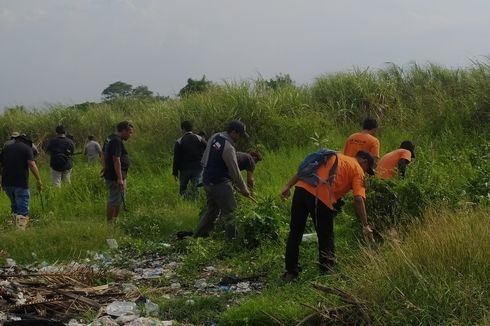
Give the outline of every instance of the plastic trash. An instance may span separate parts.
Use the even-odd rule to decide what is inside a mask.
[[[160,308],[158,305],[147,299],[144,306],[146,314],[150,316],[158,316],[158,315]]]
[[[15,266],[17,265],[15,261],[16,260],[14,260],[10,258],[6,258],[5,260],[6,266],[10,268]]]
[[[124,325],[138,318],[138,316],[133,314],[124,314],[126,315],[119,316],[115,321],[120,325]]]
[[[118,323],[108,316],[104,316],[94,321],[93,323],[89,324],[89,326],[119,326]]]
[[[305,242],[316,242],[318,240],[317,235],[316,233],[311,233],[309,234],[304,234],[302,237],[302,241]]]
[[[177,282],[173,283],[169,286],[173,289],[179,289],[181,288],[181,284]]]
[[[139,313],[136,303],[127,301],[114,301],[106,307],[106,311],[108,315],[114,316],[118,317],[126,314],[130,315],[131,314],[138,315]]]
[[[194,287],[198,289],[205,289],[208,285],[205,279],[200,279],[196,281]]]
[[[118,248],[118,244],[116,240],[114,239],[106,239],[106,241],[110,249],[116,249]]]

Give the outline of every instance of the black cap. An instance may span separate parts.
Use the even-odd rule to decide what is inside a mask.
[[[240,121],[236,120],[235,120],[231,122],[230,123],[227,131],[229,132],[234,131],[238,132],[240,135],[246,138],[249,138],[249,134],[246,131],[246,127],[244,123]]]
[[[32,141],[28,135],[24,134],[20,134],[16,139],[21,141],[29,145],[32,145]]]
[[[371,175],[374,175],[375,173],[374,168],[375,162],[373,157],[369,152],[365,151],[359,151],[355,156],[366,160],[368,164],[368,168],[366,172],[367,173]]]
[[[64,127],[62,125],[58,125],[60,126],[57,126],[55,130],[57,134],[64,134],[66,133]]]
[[[414,158],[415,158],[415,146],[411,141],[407,140],[406,140],[401,143],[400,148],[403,149],[409,150],[411,153],[411,157]]]

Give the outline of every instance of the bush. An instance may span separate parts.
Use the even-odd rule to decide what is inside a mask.
[[[369,183],[366,204],[366,208],[371,221],[377,231],[380,232],[395,226],[405,225],[415,218],[420,216],[427,205],[427,203],[422,186],[410,180],[381,180],[377,178],[370,178]]]
[[[267,198],[260,200],[256,206],[246,205],[242,205],[240,209],[237,213],[236,219],[237,233],[238,235],[236,240],[241,244],[247,248],[256,248],[264,242],[273,241],[278,241],[281,230],[285,225],[284,220],[285,222],[284,216],[289,216],[283,205],[278,204],[276,199],[267,196]]]

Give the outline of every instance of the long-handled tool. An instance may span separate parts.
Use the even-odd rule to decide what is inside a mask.
[[[46,211],[45,210],[43,196],[42,192],[40,191],[39,193],[41,206],[42,212]]]
[[[126,205],[125,196],[124,192],[121,192],[121,196],[122,200],[123,208],[124,211],[128,212],[127,206]]]

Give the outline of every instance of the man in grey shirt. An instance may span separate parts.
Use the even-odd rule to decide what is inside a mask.
[[[215,221],[220,214],[223,219],[225,224],[225,232],[228,239],[236,237],[236,230],[234,222],[234,212],[237,206],[233,191],[233,184],[244,197],[251,197],[250,193],[242,177],[237,161],[236,151],[233,144],[241,137],[248,137],[245,125],[239,121],[232,121],[229,125],[227,131],[215,134],[209,139],[201,162],[204,168],[203,175],[203,183],[207,198],[207,207],[206,212],[202,215],[199,223],[194,233],[194,237],[207,237],[212,229]]]
[[[84,150],[84,154],[86,157],[88,162],[90,163],[99,160],[102,152],[100,144],[96,141],[94,136],[90,135],[89,137],[88,135],[88,141],[85,145]]]

